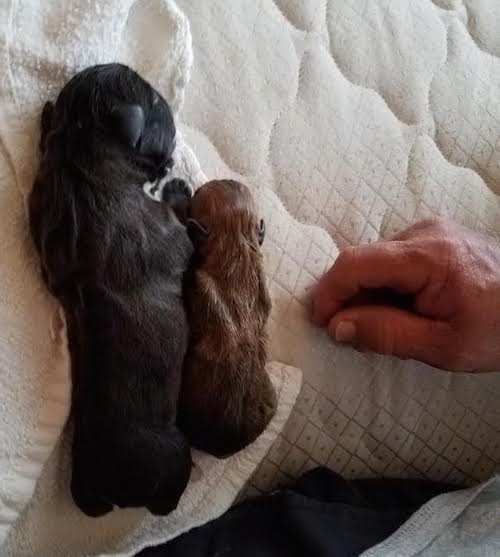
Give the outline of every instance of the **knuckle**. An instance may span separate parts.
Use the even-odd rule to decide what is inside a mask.
[[[431,237],[422,240],[416,239],[408,242],[405,248],[405,257],[409,263],[415,263],[429,267],[440,269],[448,269],[455,260],[459,249],[458,241],[453,235],[445,234],[435,234]]]
[[[403,256],[408,263],[411,263],[420,261],[425,251],[419,243],[415,241],[407,241],[404,246]]]
[[[403,263],[410,265],[427,265],[429,261],[429,251],[426,245],[421,242],[417,240],[410,240],[404,243],[404,248],[402,251],[402,259]]]

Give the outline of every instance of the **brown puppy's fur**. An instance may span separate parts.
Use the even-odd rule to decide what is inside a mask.
[[[259,247],[264,235],[263,221],[259,221],[250,191],[242,184],[229,180],[212,181],[199,189],[192,199],[190,211],[190,229],[195,251],[193,267],[186,281],[185,294],[188,318],[192,335],[184,366],[178,410],[178,423],[193,446],[219,457],[224,457],[240,450],[255,440],[266,427],[276,410],[276,395],[265,369],[267,354],[266,322],[270,312],[271,304],[265,281],[262,258]]]

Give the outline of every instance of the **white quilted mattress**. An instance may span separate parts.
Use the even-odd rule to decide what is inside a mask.
[[[281,0],[196,2],[177,0],[190,20],[195,61],[182,115],[184,134],[208,177],[235,176],[250,184],[259,197],[268,232],[264,246],[274,309],[271,322],[273,358],[303,369],[304,385],[292,418],[252,481],[254,490],[265,491],[315,465],[326,465],[348,477],[380,475],[472,483],[489,477],[500,462],[500,374],[473,376],[449,374],[415,362],[405,362],[363,354],[334,345],[325,334],[309,324],[309,290],[334,259],[340,247],[387,237],[426,215],[442,215],[498,236],[500,229],[500,57],[500,3],[496,0]]]
[[[72,557],[94,555],[131,555],[148,544],[158,543],[215,517],[227,508],[258,465],[249,491],[265,492],[311,467],[324,464],[348,477],[379,475],[473,483],[489,477],[500,464],[500,373],[478,376],[449,374],[415,362],[403,362],[341,348],[308,322],[311,289],[344,245],[386,238],[421,217],[439,213],[500,237],[500,7],[498,0],[259,0],[74,0],[70,3],[6,0],[0,3],[0,91],[0,556]],[[264,247],[267,273],[274,306],[270,323],[273,374],[280,398],[279,410],[269,429],[254,445],[224,463],[197,453],[197,469],[177,511],[165,519],[153,518],[142,510],[117,511],[98,521],[83,517],[69,496],[67,437],[60,437],[69,405],[69,361],[63,334],[54,317],[58,307],[40,282],[37,259],[27,231],[25,202],[37,165],[36,147],[39,113],[44,100],[54,96],[68,77],[89,64],[119,60],[136,68],[164,94],[181,120],[177,168],[197,186],[206,177],[238,177],[253,189],[268,227]],[[303,370],[303,388],[287,425],[283,428],[300,386],[298,367]]]

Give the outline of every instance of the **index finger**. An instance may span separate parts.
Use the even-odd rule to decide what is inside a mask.
[[[329,271],[322,277],[316,289],[313,304],[313,321],[320,326],[325,326],[334,315],[350,300],[364,289],[389,288],[405,294],[416,294],[424,288],[429,280],[431,270],[425,253],[413,244],[405,241],[388,241],[346,248],[339,255],[336,261]]]

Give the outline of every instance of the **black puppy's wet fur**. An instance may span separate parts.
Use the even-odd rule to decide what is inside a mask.
[[[55,104],[47,103],[43,111],[39,170],[29,202],[31,232],[41,259],[42,273],[49,290],[61,301],[66,315],[72,367],[72,418],[73,426],[71,491],[75,502],[86,515],[97,516],[110,512],[114,504],[123,507],[145,506],[154,514],[167,514],[175,508],[189,480],[192,462],[188,443],[175,424],[182,365],[187,344],[188,328],[182,301],[182,278],[193,250],[185,229],[176,218],[172,206],[180,209],[189,202],[189,190],[180,179],[165,185],[163,205],[152,201],[142,192],[143,183],[164,176],[174,148],[175,126],[167,103],[149,84],[124,65],[112,64],[89,68],[74,77],[62,90]]]

